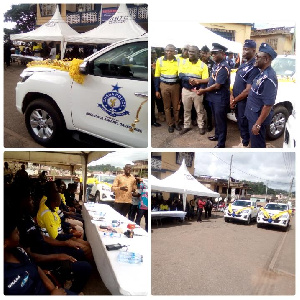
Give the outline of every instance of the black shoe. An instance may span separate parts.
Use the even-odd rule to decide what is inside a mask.
[[[199,128],[199,131],[200,135],[204,135],[205,133],[205,129],[203,128]]]
[[[214,136],[211,136],[207,138],[211,141],[218,141],[218,137]]]
[[[190,128],[184,128],[184,130],[183,128],[181,132],[180,130],[180,135],[182,135],[186,133],[192,129]]]
[[[183,128],[179,125],[175,125],[175,129],[179,131],[183,130],[181,129]]]
[[[225,148],[225,146],[221,146],[217,145],[213,148]]]
[[[156,122],[153,123],[151,125],[155,127],[160,127],[162,125]]]
[[[169,126],[168,128],[168,132],[171,133],[175,132],[174,131],[174,127],[173,126]]]

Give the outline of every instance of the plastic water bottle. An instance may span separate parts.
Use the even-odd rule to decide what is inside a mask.
[[[121,233],[109,232],[104,232],[104,236],[107,236],[112,238],[117,237],[115,238],[120,238],[121,237]]]
[[[131,252],[121,251],[118,256],[118,260],[119,262],[123,262],[131,264],[139,264],[143,262],[143,255],[137,253]]]

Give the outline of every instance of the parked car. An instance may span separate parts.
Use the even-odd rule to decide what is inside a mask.
[[[25,121],[28,132],[36,142],[46,147],[56,145],[65,136],[66,130],[73,131],[78,136],[87,134],[91,136],[117,144],[124,147],[147,147],[148,141],[148,111],[147,107],[148,87],[148,37],[132,38],[112,44],[88,57],[84,61],[77,69],[78,75],[84,77],[84,83],[79,83],[70,76],[69,72],[44,65],[27,67],[21,74],[21,79],[16,88],[16,108],[25,115]]]
[[[224,214],[224,218],[225,222],[229,222],[231,220],[236,220],[244,222],[248,225],[252,222],[251,221],[256,219],[258,213],[258,209],[256,203],[256,201],[246,200],[235,200],[234,202],[229,204],[225,209]]]
[[[266,133],[268,140],[274,140],[280,137],[284,132],[286,123],[294,108],[295,108],[295,104],[297,92],[296,87],[296,78],[295,80],[296,72],[295,68],[296,64],[296,55],[278,55],[272,62],[272,66],[276,73],[278,78],[278,89],[275,104],[273,107],[273,116],[270,124],[267,128]],[[236,119],[234,110],[231,110],[231,112],[227,114],[228,119],[236,122]],[[231,84],[233,85],[236,73],[232,72],[231,77]]]
[[[294,109],[293,112],[289,117],[287,121],[285,129],[284,136],[283,148],[295,148],[296,146],[297,125],[296,122],[296,113]]]
[[[115,200],[115,194],[111,190],[112,185],[116,176],[114,175],[96,174],[98,175],[94,175],[94,176],[96,180],[91,190],[90,195],[95,198],[95,203],[105,203],[110,204],[114,202]]]
[[[286,203],[276,203],[270,202],[263,208],[261,208],[257,216],[257,227],[262,227],[262,225],[266,225],[277,226],[283,228],[284,231],[287,231],[289,227],[290,223],[290,217],[292,213],[292,211]]]

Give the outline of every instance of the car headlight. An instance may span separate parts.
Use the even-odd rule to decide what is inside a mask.
[[[33,75],[33,72],[27,72],[25,73],[25,72],[20,75],[21,79],[20,77],[20,82],[22,82],[22,83],[26,81],[27,79]]]
[[[263,217],[264,215],[265,214],[261,211],[259,211],[258,216]]]
[[[251,211],[249,210],[246,210],[242,211],[242,214],[247,214]]]
[[[279,218],[284,220],[288,219],[289,215],[287,214],[285,214],[281,216],[281,217]]]

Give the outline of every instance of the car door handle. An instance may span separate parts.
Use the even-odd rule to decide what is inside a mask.
[[[135,92],[135,94],[134,92],[135,96],[144,98],[148,98],[148,93],[146,92]]]

